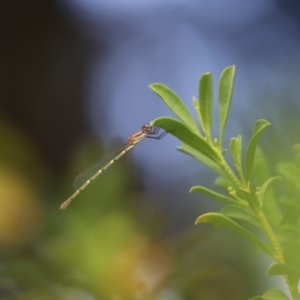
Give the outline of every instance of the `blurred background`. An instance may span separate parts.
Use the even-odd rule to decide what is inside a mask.
[[[216,176],[191,159],[175,150],[179,142],[170,135],[161,140],[146,140],[117,162],[75,199],[66,211],[59,211],[60,204],[74,192],[72,185],[74,178],[150,121],[162,115],[172,116],[161,100],[147,88],[150,83],[160,82],[170,86],[192,110],[192,97],[197,95],[197,84],[202,72],[212,72],[216,90],[219,75],[225,67],[234,64],[237,69],[236,83],[226,139],[239,134],[249,138],[254,122],[263,117],[272,123],[261,143],[273,164],[292,155],[291,147],[298,140],[300,77],[300,5],[297,1],[179,0],[102,1],[98,0],[39,0],[21,1],[3,1],[0,12],[0,216],[0,299],[76,299],[81,300],[104,299],[151,299],[160,300],[211,299],[245,299],[261,293],[275,282],[265,278],[267,262],[248,242],[225,229],[215,229],[208,225],[193,226],[196,217],[205,212],[220,209],[220,204],[202,196],[187,193],[194,184],[211,186]]]

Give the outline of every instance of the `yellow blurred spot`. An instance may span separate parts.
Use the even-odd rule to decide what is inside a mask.
[[[41,211],[38,200],[33,188],[23,176],[15,171],[3,168],[0,168],[0,247],[2,250],[13,251],[17,250],[26,246],[35,238],[40,231],[41,225]]]
[[[112,265],[109,279],[111,292],[113,290],[117,296],[122,297],[139,297],[137,296],[148,297],[154,293],[164,282],[171,271],[172,262],[170,248],[162,241],[155,241],[151,240],[146,237],[137,237],[120,250]]]

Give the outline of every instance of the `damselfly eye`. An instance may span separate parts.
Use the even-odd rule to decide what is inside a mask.
[[[146,133],[150,131],[151,131],[151,126],[148,124],[147,124],[142,127],[142,131]]]

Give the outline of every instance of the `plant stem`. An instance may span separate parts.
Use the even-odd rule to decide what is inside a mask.
[[[274,260],[279,263],[284,263],[285,261],[282,249],[279,241],[277,236],[274,233],[268,221],[260,207],[256,207],[256,213],[264,231],[268,237],[273,247],[275,253]],[[290,292],[292,296],[293,300],[300,300],[300,297],[299,292],[297,287],[297,283],[294,283],[292,279],[289,275],[285,275],[284,277],[288,286]]]
[[[221,161],[220,166],[222,169],[234,183],[237,187],[239,187],[241,186],[241,182],[240,181],[231,169],[224,158],[223,155],[219,155],[219,157]]]

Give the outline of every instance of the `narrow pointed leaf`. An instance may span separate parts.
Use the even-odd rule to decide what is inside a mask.
[[[224,202],[234,204],[238,204],[246,206],[249,204],[245,201],[242,204],[241,202],[237,200],[226,196],[218,193],[207,188],[203,186],[195,186],[190,189],[190,192],[200,192],[205,194],[211,197]]]
[[[245,207],[243,207],[235,205],[228,204],[222,208],[221,213],[222,213],[228,217],[234,219],[245,221],[259,228],[261,228],[261,227],[257,219],[254,214],[249,211],[250,210]]]
[[[266,245],[252,233],[248,230],[238,224],[226,216],[220,213],[206,213],[197,218],[195,224],[204,223],[211,223],[215,225],[217,227],[222,226],[227,227],[233,230],[247,238],[249,240],[257,246],[262,250],[271,256],[274,256],[270,248]]]
[[[213,116],[213,93],[212,78],[211,73],[206,73],[201,76],[199,83],[199,103],[200,103],[199,107],[201,119],[200,119],[203,130],[206,136],[210,139],[211,137],[211,132]]]
[[[258,144],[259,139],[263,131],[266,127],[270,125],[271,124],[267,121],[262,119],[257,121],[256,122],[253,130],[253,134],[246,151],[246,156],[245,175],[247,182],[250,178],[253,166],[256,148]]]
[[[162,84],[158,83],[154,83],[148,86],[160,97],[176,116],[184,122],[186,126],[190,128],[195,134],[199,133],[199,130],[195,121],[193,117],[184,102],[180,99],[178,95],[173,92],[170,88]]]
[[[179,151],[189,155],[196,159],[204,165],[215,172],[216,173],[224,176],[226,175],[222,169],[216,163],[206,156],[200,152],[196,150],[192,147],[184,143],[183,143],[175,149],[177,149]]]
[[[225,131],[226,124],[228,117],[231,104],[233,89],[235,73],[235,66],[230,66],[230,67],[225,68],[220,77],[219,84],[219,139],[220,147],[222,148],[224,129]]]
[[[223,176],[221,176],[217,177],[215,181],[214,180],[214,185],[215,185],[224,189],[228,190],[228,186],[229,187],[233,185],[233,182],[229,179],[227,175]]]
[[[270,186],[273,183],[277,181],[281,180],[281,177],[277,176],[269,178],[265,183],[264,183],[260,189],[260,191],[258,193],[258,199],[260,203],[261,207],[262,206],[264,202],[265,196],[267,190]]]
[[[298,279],[300,278],[300,271],[297,269],[287,264],[273,263],[270,267],[267,274],[269,275],[267,276],[282,275],[287,275],[295,277]]]
[[[241,179],[245,178],[244,177],[243,171],[242,168],[242,138],[240,135],[236,137],[231,139],[230,142],[230,152],[232,156],[235,166],[238,172]]]
[[[264,153],[262,149],[259,145],[257,145],[255,153],[255,155],[253,167],[253,172],[255,172],[255,181],[256,185],[261,186],[267,179],[271,177],[268,162]]]
[[[251,300],[289,300],[288,296],[282,291],[278,289],[274,288],[272,288],[266,292],[261,296],[257,296],[250,299]]]
[[[272,227],[276,228],[279,223],[282,216],[281,210],[278,204],[277,197],[273,189],[269,189],[267,188],[262,198],[264,199],[262,203],[262,208],[265,213],[268,217],[270,221]],[[255,175],[255,186],[263,186],[271,176],[267,160],[265,155],[260,146],[258,145],[256,148],[254,162],[253,167],[253,171],[252,171]]]
[[[193,97],[192,99],[193,105],[197,114],[200,124],[202,124],[200,112],[200,106],[199,102],[197,98]],[[202,134],[200,130],[199,129],[199,133],[202,138]]]
[[[218,156],[207,142],[202,138],[194,133],[183,123],[175,119],[167,117],[161,117],[150,122],[151,125],[160,127],[171,134],[176,137],[184,143],[188,145],[205,155],[216,163],[220,163],[220,160]]]

